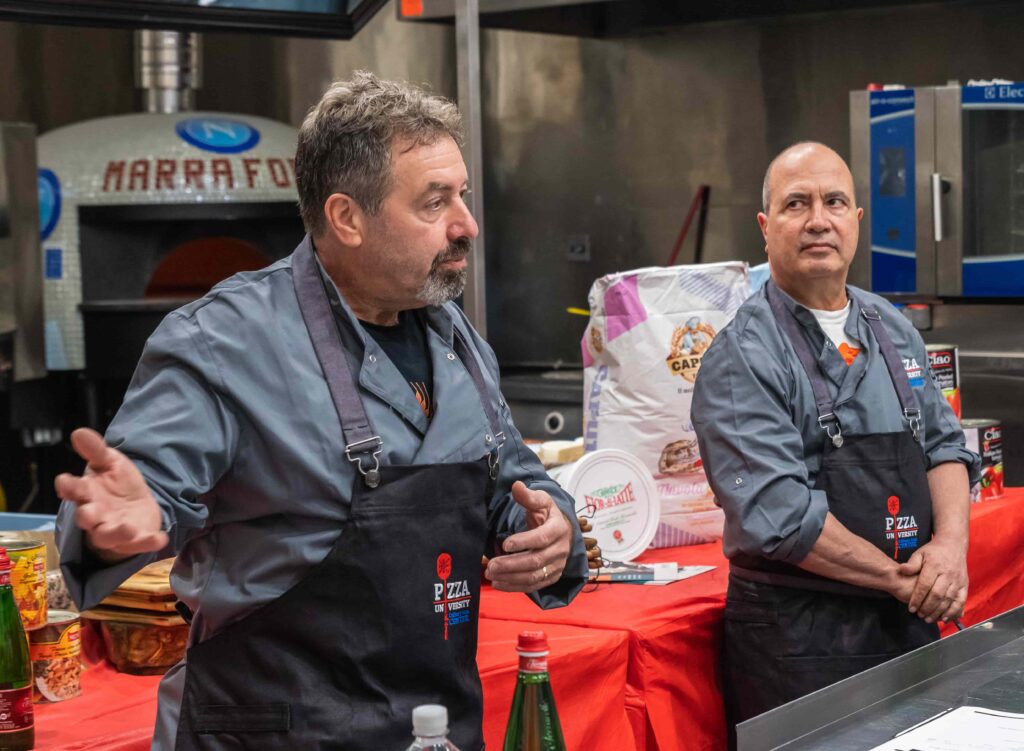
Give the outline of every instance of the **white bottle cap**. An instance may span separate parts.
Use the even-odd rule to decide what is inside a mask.
[[[412,711],[413,729],[413,735],[420,737],[433,737],[446,735],[448,731],[448,713],[446,707],[442,705],[431,704],[418,706]]]

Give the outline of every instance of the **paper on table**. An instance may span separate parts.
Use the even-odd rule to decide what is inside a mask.
[[[706,565],[702,566],[693,565],[695,566],[679,566],[676,574],[674,578],[666,580],[655,580],[643,582],[650,586],[660,586],[665,585],[692,577],[705,572],[713,570],[715,566]]]
[[[617,562],[609,562],[606,566],[589,572],[589,581],[594,582],[605,582],[643,584],[660,586],[691,577],[714,569],[714,566],[680,566],[674,563],[666,563],[648,564]]]
[[[964,706],[943,714],[896,737],[884,744],[875,747],[870,751],[1024,751],[1024,715],[972,706]]]

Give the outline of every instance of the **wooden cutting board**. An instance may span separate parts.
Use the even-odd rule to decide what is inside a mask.
[[[185,625],[185,621],[176,613],[172,614],[150,613],[102,605],[96,608],[81,612],[81,617],[85,619],[108,621],[115,621],[140,624],[164,626],[180,626]]]
[[[116,590],[114,594],[130,596],[143,596],[161,598],[173,598],[174,594],[170,586],[169,575],[175,559],[171,558],[155,562],[146,566],[128,579]]]
[[[169,575],[175,559],[166,559],[148,565],[132,576],[110,595],[102,600],[101,606],[110,606],[130,608],[161,613],[173,612],[176,599],[169,582]]]
[[[160,612],[175,612],[175,605],[176,599],[173,595],[169,597],[163,596],[153,596],[145,595],[137,596],[115,592],[102,600],[101,605],[131,608]]]

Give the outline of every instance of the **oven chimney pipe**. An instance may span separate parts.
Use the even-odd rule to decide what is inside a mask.
[[[195,91],[202,87],[202,73],[199,34],[161,30],[140,30],[135,32],[135,75],[136,87],[143,90],[145,112],[166,114],[192,110],[195,106]]]

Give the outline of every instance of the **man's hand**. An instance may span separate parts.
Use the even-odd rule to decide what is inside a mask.
[[[965,546],[935,538],[931,542],[918,549],[907,562],[899,566],[902,575],[917,575],[917,581],[908,603],[910,611],[929,623],[939,620],[946,621],[957,618],[962,614],[967,597],[968,583]]]
[[[85,532],[87,544],[105,561],[112,562],[141,553],[161,550],[168,545],[168,535],[160,530],[162,519],[160,509],[141,474],[132,462],[120,452],[109,447],[97,432],[82,428],[71,433],[71,442],[74,449],[88,463],[84,476],[78,477],[64,472],[55,479],[55,488],[59,497],[77,504],[75,523]]]
[[[904,573],[904,571],[910,572],[910,569],[902,569],[896,565],[891,574],[891,580],[889,585],[885,590],[896,599],[904,604],[908,604],[912,596],[918,581],[917,572],[911,573]]]
[[[506,554],[490,559],[485,574],[497,589],[505,591],[532,592],[558,581],[564,569],[571,545],[572,527],[547,492],[531,490],[522,482],[516,481],[511,490],[513,499],[525,509],[528,530],[512,535],[505,540],[502,547]]]

